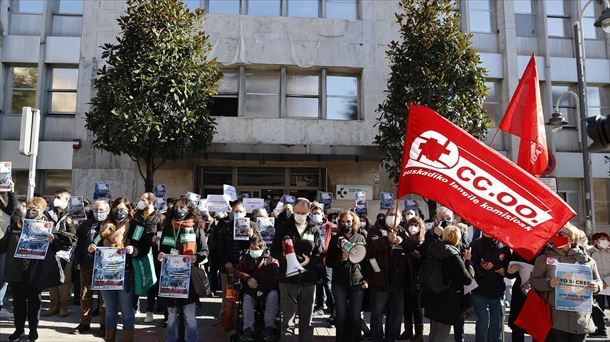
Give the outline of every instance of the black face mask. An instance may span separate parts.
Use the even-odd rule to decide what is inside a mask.
[[[30,208],[32,209],[27,209],[26,216],[27,219],[33,219],[37,218],[40,214],[40,213],[39,209],[35,208]]]
[[[341,232],[345,234],[345,233],[349,233],[352,229],[352,225],[350,224],[341,224]]]

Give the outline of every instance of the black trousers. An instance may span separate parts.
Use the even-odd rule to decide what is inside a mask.
[[[551,329],[546,339],[547,342],[581,342],[585,341],[586,337],[586,334],[573,334],[554,329]]]
[[[11,282],[10,285],[12,290],[14,303],[14,321],[16,330],[24,330],[26,316],[28,321],[28,326],[30,330],[36,330],[38,326],[41,306],[41,296],[40,291],[36,290],[32,285],[25,282]]]

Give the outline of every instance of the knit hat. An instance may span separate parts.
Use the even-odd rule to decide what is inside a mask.
[[[47,203],[45,199],[41,197],[34,197],[27,202],[27,205],[28,207],[32,205],[36,206],[42,213],[47,207]]]

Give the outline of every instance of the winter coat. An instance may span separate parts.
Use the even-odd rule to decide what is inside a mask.
[[[0,203],[0,239],[3,237],[5,232],[3,228],[4,218],[2,213],[5,213],[9,218],[10,219],[12,217],[16,210],[18,205],[17,197],[15,193],[16,192],[8,192],[7,195],[7,201],[3,207]]]
[[[424,288],[422,291],[422,301],[424,304],[425,316],[431,320],[442,323],[452,325],[457,321],[464,309],[464,286],[471,284],[473,278],[471,273],[464,263],[457,247],[445,243],[441,241],[431,243],[428,247],[428,257],[440,259],[441,261],[444,280],[448,283],[448,288],[438,294]]]
[[[590,266],[592,271],[592,278],[601,288],[602,284],[596,265],[595,261],[591,258],[581,249],[577,247],[572,248],[567,252],[553,247],[549,247],[544,254],[536,258],[533,270],[531,274],[530,282],[533,288],[538,291],[551,307],[552,327],[554,329],[573,334],[580,334],[593,333],[596,329],[595,325],[591,317],[591,313],[583,312],[577,312],[558,310],[555,307],[555,289],[550,286],[550,280],[555,277],[555,263],[562,263],[575,264],[577,263]]]
[[[421,282],[420,271],[423,260],[423,256],[420,250],[421,244],[424,241],[417,241],[417,246],[415,250],[407,254],[407,269],[405,273],[406,279],[406,286],[405,288],[409,293],[414,294],[418,293],[421,289]]]
[[[233,213],[229,213],[226,217],[218,221],[218,240],[215,240],[215,247],[222,271],[226,273],[224,265],[229,262],[234,266],[238,264],[241,255],[245,250],[249,248],[249,240],[234,240],[234,217]],[[250,227],[255,235],[260,235],[260,231],[256,223],[251,220],[250,223]]]
[[[504,246],[496,240],[489,237],[484,236],[473,241],[471,245],[472,257],[471,261],[475,271],[475,277],[478,287],[472,291],[481,296],[492,299],[503,297],[506,286],[504,282],[504,276],[495,271],[504,268],[505,271],[508,266],[508,260],[511,254],[510,249]],[[482,267],[481,262],[490,262],[495,266],[489,271]]]
[[[242,289],[247,293],[257,298],[259,290],[264,296],[271,290],[278,288],[280,277],[280,268],[278,260],[270,256],[270,253],[267,249],[260,258],[254,259],[247,253],[242,254],[241,258],[234,271],[234,275],[243,283]],[[250,288],[246,283],[250,278],[254,278],[258,285],[255,289]]]
[[[346,237],[342,234],[339,234],[332,237],[329,244],[326,260],[327,267],[332,268],[332,284],[342,285],[348,287],[361,284],[366,279],[363,264],[367,261],[364,259],[361,263],[355,264],[348,260],[342,260],[342,249],[339,245],[339,237]],[[356,231],[349,239],[350,243],[357,244],[366,245],[366,239],[364,235]]]
[[[53,232],[61,231],[62,232],[66,232],[75,235],[76,233],[76,227],[73,221],[69,217],[69,213],[67,209],[63,212],[59,212],[56,208],[51,208],[44,213],[47,218],[47,220],[54,223],[54,227]]]
[[[375,272],[372,267],[368,275],[369,281],[369,288],[379,290],[387,291],[398,288],[403,288],[405,284],[405,274],[407,267],[407,255],[416,249],[418,241],[409,237],[405,231],[401,226],[396,226],[396,233],[402,239],[401,248],[394,248],[387,239],[388,231],[384,222],[378,221],[374,226],[369,229],[367,240],[367,258],[369,262],[377,263],[381,271]]]
[[[595,260],[600,277],[608,283],[610,279],[610,248],[608,248],[601,250],[594,246],[590,251],[590,256]],[[608,285],[610,286],[610,282]]]
[[[197,265],[204,261],[208,256],[208,247],[206,241],[205,233],[203,227],[198,228],[194,227],[195,234],[196,254],[196,261],[195,265]],[[191,276],[191,282],[189,285],[189,293],[188,298],[182,299],[159,297],[160,306],[168,307],[175,307],[179,305],[185,305],[197,302],[198,298],[192,283],[193,279]],[[169,217],[164,224],[161,238],[160,249],[159,251],[169,255],[175,246],[164,242],[166,237],[173,239],[175,230]],[[158,259],[158,254],[153,256],[155,260]],[[182,239],[178,235],[177,240]],[[180,235],[183,235],[181,231]]]
[[[307,218],[306,227],[302,235],[298,233],[293,215],[283,223],[277,226],[273,242],[271,248],[271,255],[280,262],[280,282],[296,284],[316,284],[318,280],[318,268],[321,263],[320,250],[321,241],[320,239],[319,230],[309,217]],[[282,241],[286,238],[292,239],[296,256],[299,263],[304,261],[303,255],[307,255],[310,259],[308,264],[303,267],[306,269],[299,274],[289,277],[285,277],[287,265],[286,259],[284,255]]]
[[[93,267],[94,259],[93,255],[87,251],[89,245],[92,244],[95,238],[99,233],[102,222],[95,221],[95,219],[89,218],[79,225],[76,235],[78,240],[75,251],[75,262],[81,266],[89,267]]]

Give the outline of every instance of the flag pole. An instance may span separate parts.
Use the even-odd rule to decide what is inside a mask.
[[[490,146],[493,150],[493,147],[494,143],[499,132],[499,128],[496,128],[495,134],[493,136],[492,140],[489,145],[489,148]]]

